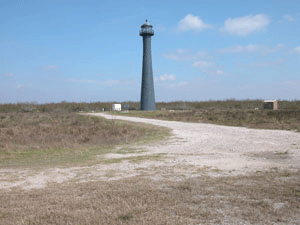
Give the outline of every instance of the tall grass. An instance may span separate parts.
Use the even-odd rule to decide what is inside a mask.
[[[63,101],[59,103],[52,103],[40,104],[24,102],[25,103],[9,104],[0,104],[0,112],[31,112],[35,111],[44,112],[74,112],[85,111],[83,112],[92,111],[100,111],[104,108],[105,111],[110,111],[113,104],[117,102],[95,102],[91,103],[83,102],[69,102]],[[263,107],[263,100],[259,99],[253,100],[243,100],[241,101],[233,99],[230,99],[222,101],[193,101],[195,102],[187,101],[161,102],[157,102],[156,105],[157,110],[165,109],[168,110],[176,110],[209,109],[253,109],[257,108],[262,109]],[[300,110],[300,101],[290,101],[278,100],[279,109],[284,110],[286,109],[291,110]],[[129,110],[139,110],[140,106],[140,102],[125,101],[127,102],[119,102],[123,107],[126,103],[130,106]]]
[[[143,140],[154,140],[161,139],[167,133],[166,129],[151,126],[131,124],[131,123],[112,120],[108,120],[98,117],[66,112],[62,113],[54,112],[46,112],[42,113],[38,112],[13,112],[9,113],[0,113],[0,166],[5,165],[13,165],[21,163],[24,164],[39,162],[43,159],[55,160],[59,159],[61,163],[91,157],[96,154],[101,154],[106,152],[111,148],[116,145],[135,142]]]

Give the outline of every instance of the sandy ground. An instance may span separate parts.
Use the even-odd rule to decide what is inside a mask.
[[[267,171],[272,169],[287,170],[299,170],[300,166],[300,134],[293,131],[267,130],[251,129],[239,127],[223,126],[207,124],[178,122],[121,116],[114,116],[103,113],[90,113],[90,114],[104,117],[108,119],[118,119],[167,127],[172,130],[172,137],[165,141],[153,144],[137,145],[129,146],[132,148],[142,152],[127,154],[108,154],[104,156],[109,159],[142,156],[161,155],[160,160],[144,160],[136,163],[125,159],[118,163],[102,164],[83,167],[57,168],[44,169],[39,171],[28,169],[21,170],[0,168],[0,189],[10,189],[14,187],[20,187],[25,190],[36,188],[42,188],[51,182],[85,182],[95,180],[110,180],[139,175],[146,176],[156,180],[168,179],[177,180],[208,174],[212,176],[227,176],[243,174],[259,171]],[[116,148],[123,148],[119,146]]]

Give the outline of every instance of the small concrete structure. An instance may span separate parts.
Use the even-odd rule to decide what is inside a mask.
[[[276,100],[265,100],[264,103],[264,109],[269,109],[278,110],[278,101]]]
[[[113,104],[112,107],[112,111],[121,111],[121,104]]]

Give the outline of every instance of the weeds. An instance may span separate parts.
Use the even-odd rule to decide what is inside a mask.
[[[185,111],[180,111],[180,110],[172,112],[170,111],[156,111],[151,113],[140,111],[132,111],[127,113],[126,116],[134,116],[151,118],[158,119],[168,120],[172,121],[193,122],[210,123],[220,125],[239,126],[252,128],[269,129],[275,129],[292,130],[300,132],[300,109],[296,110],[281,110],[271,111],[267,110],[237,109],[217,109],[214,108],[210,109],[204,109]]]
[[[287,155],[288,153],[288,151],[284,151],[286,152],[275,152],[276,155]]]
[[[99,117],[95,117],[73,113],[45,113],[31,112],[29,113],[0,113],[0,128],[0,166],[19,165],[21,166],[48,163],[65,163],[69,162],[78,163],[82,160],[86,160],[97,154],[102,154],[112,150],[113,146],[128,143],[150,140],[157,140],[166,136],[167,129],[147,125],[126,123],[115,120],[111,121]]]
[[[203,176],[182,181],[155,181],[138,177],[106,182],[99,181],[80,183],[49,184],[47,188],[27,191],[22,191],[18,189],[10,191],[0,190],[0,224],[12,225],[19,224],[45,224],[156,224],[275,224],[279,221],[285,224],[297,224],[300,218],[299,213],[300,205],[299,172],[290,172],[286,178],[286,172],[278,171],[269,171],[250,175],[238,176],[214,177]]]
[[[126,115],[146,117],[151,118],[189,122],[195,122],[210,123],[222,125],[241,126],[255,128],[294,130],[300,132],[300,101],[278,101],[279,106],[279,110],[274,111],[270,110],[263,110],[263,101],[259,99],[253,100],[246,100],[240,101],[232,99],[221,101],[191,102],[176,101],[178,102],[157,102],[156,105],[157,111],[131,111],[139,109],[139,102],[121,102],[122,105],[128,104],[130,106],[130,110]],[[64,101],[60,103],[39,104],[31,103],[5,104],[0,105],[0,112],[21,112],[31,114],[34,112],[50,112],[63,114],[73,112],[82,112],[99,111],[103,108],[107,111],[111,111],[111,106],[113,102],[100,102],[90,103],[80,102],[82,103],[66,102]],[[5,119],[0,117],[0,128],[4,126],[6,122]],[[116,132],[114,128],[115,121],[111,120],[112,133]],[[167,110],[177,110],[173,112]],[[163,111],[159,111],[162,109],[166,109]]]
[[[107,164],[119,163],[125,160],[126,160],[132,163],[139,163],[145,161],[158,161],[162,160],[164,154],[156,154],[152,155],[148,155],[134,156],[130,157],[116,158],[112,158],[104,160],[103,162]]]
[[[102,107],[106,111],[110,111],[112,104],[117,102],[96,102],[92,103],[80,102],[69,102],[63,101],[59,103],[49,103],[45,104],[29,103],[5,104],[0,105],[0,112],[43,112],[80,112],[101,111]],[[216,109],[241,110],[246,110],[263,109],[263,99],[249,100],[243,100],[241,101],[233,99],[226,99],[228,100],[216,101],[210,101],[196,102],[185,101],[163,102],[156,102],[156,110],[200,110],[209,109],[207,110]],[[300,111],[300,100],[289,101],[279,100],[278,103],[280,109],[289,110]],[[118,102],[123,105],[127,104],[130,106],[128,111],[134,110],[138,110],[140,106],[139,102],[127,102]]]
[[[117,218],[124,221],[128,221],[133,218],[133,217],[132,213],[128,213],[121,215]]]

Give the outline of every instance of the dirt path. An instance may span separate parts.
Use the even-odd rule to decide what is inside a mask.
[[[214,176],[222,176],[244,174],[251,172],[262,171],[267,171],[271,169],[285,170],[299,170],[300,150],[300,134],[292,131],[266,130],[251,129],[239,127],[224,126],[196,123],[189,123],[120,116],[114,116],[103,113],[90,113],[90,115],[102,116],[108,119],[118,119],[136,122],[147,123],[160,126],[164,126],[172,129],[173,135],[169,140],[154,144],[129,146],[130,148],[136,150],[129,154],[108,154],[104,157],[108,159],[123,159],[116,163],[100,164],[88,167],[54,168],[35,171],[29,169],[20,171],[13,169],[0,169],[0,189],[9,189],[13,187],[21,187],[22,189],[41,188],[45,187],[49,182],[85,182],[93,180],[110,180],[139,175],[150,177],[155,180],[164,179],[180,180],[189,177],[200,176],[203,174],[208,174]],[[142,160],[135,161],[131,159],[141,159],[137,157],[143,157]]]

